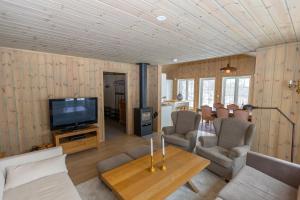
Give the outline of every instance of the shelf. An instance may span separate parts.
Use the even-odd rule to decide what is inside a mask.
[[[64,153],[69,154],[70,154],[82,151],[93,148],[98,148],[99,128],[96,126],[91,126],[86,128],[72,131],[65,132],[59,131],[53,133],[54,137],[55,145],[58,146],[62,146]]]

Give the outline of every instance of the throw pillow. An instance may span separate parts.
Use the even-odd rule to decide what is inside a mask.
[[[43,177],[63,172],[67,173],[67,169],[65,163],[65,159],[66,155],[60,155],[62,156],[58,156],[51,158],[39,161],[24,164],[15,166],[11,166],[6,168],[7,172],[6,182],[4,191],[5,190],[7,190],[25,184]]]

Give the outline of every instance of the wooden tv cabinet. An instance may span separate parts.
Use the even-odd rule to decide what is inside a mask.
[[[53,133],[54,137],[55,146],[62,146],[63,150],[65,154],[70,154],[82,151],[93,148],[98,148],[99,142],[99,127],[98,127],[94,125],[89,126],[89,127],[81,129],[70,131],[57,131]]]

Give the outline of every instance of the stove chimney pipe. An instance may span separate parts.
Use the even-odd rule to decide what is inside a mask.
[[[150,64],[146,63],[136,63],[139,65],[140,81],[139,80],[140,86],[140,108],[146,108],[147,106],[147,66]]]

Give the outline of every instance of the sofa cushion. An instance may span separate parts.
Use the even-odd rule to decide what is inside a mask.
[[[4,192],[4,200],[79,200],[81,199],[75,187],[72,182],[67,173],[59,173],[50,176],[44,177],[26,184],[16,187],[12,189],[9,189]]]
[[[97,167],[97,169],[99,173],[103,173],[107,171],[117,167],[128,162],[134,160],[126,154],[124,153],[122,153],[117,155],[104,160],[98,162]]]
[[[0,173],[0,200],[4,199],[3,198],[3,194],[4,190],[5,179],[3,173]]]
[[[212,161],[213,162],[226,168],[228,168],[232,166],[232,159],[230,159],[227,155],[229,154],[228,150],[225,149],[219,146],[216,146],[207,148],[199,146],[198,146],[196,151],[197,151],[198,154]]]
[[[218,196],[223,199],[227,200],[238,200],[242,199],[253,200],[279,200],[283,199],[288,200],[295,200],[297,195],[297,191],[296,189],[265,174],[249,166],[245,166],[233,180],[224,187],[221,191]]]
[[[5,178],[6,176],[6,168],[10,166],[22,165],[23,164],[38,161],[43,160],[61,155],[63,155],[63,150],[61,146],[57,147],[55,147],[47,149],[36,151],[18,155],[6,157],[2,159],[0,159],[0,170],[4,175]]]
[[[177,112],[176,127],[176,128],[175,132],[178,133],[182,134],[186,133],[195,129],[195,125],[196,113],[195,113],[191,111],[179,111],[181,112]]]
[[[133,149],[127,151],[126,154],[128,154],[131,158],[136,159],[146,155],[150,155],[150,146],[144,145],[137,147]]]
[[[167,143],[176,145],[181,147],[188,148],[189,144],[189,141],[186,139],[184,134],[176,133],[175,134],[169,135],[165,135],[165,142]]]
[[[239,146],[243,146],[245,143],[245,135],[250,124],[251,123],[241,121],[241,120],[233,118],[227,118],[229,119],[224,119],[222,120],[221,129],[219,135],[219,143],[218,145],[220,146],[228,149]]]
[[[7,175],[6,179],[5,190],[19,186],[46,176],[47,176],[63,172],[67,172],[67,169],[65,163],[65,159],[66,155],[60,155],[62,156],[58,156],[51,158],[39,161],[24,164],[15,166],[11,166],[6,169],[7,171]]]

